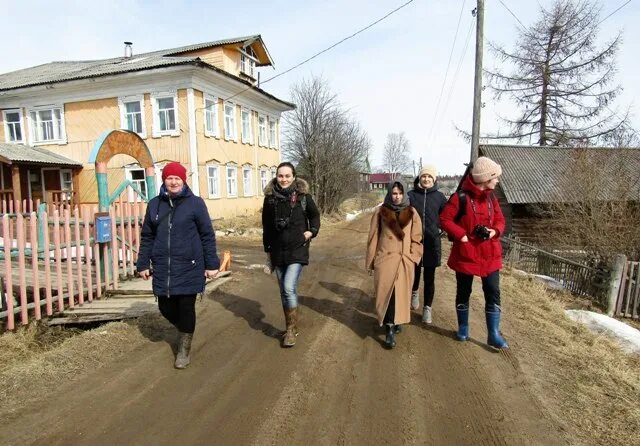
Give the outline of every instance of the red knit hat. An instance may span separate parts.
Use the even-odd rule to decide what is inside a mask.
[[[162,174],[162,180],[165,181],[168,176],[178,176],[186,183],[187,179],[187,175],[186,168],[177,162],[170,162],[163,167]]]

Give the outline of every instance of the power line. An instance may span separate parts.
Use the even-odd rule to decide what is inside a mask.
[[[430,140],[434,130],[438,115],[439,108],[444,90],[448,76],[448,74],[453,54],[457,40],[457,38],[466,0],[464,0],[462,4],[452,45],[446,69],[444,78],[439,95],[437,103],[435,110],[434,116],[430,130],[428,134],[428,140]]]
[[[324,53],[336,47],[346,41],[352,38],[374,26],[410,4],[415,0],[410,0],[394,9],[382,17],[335,43],[311,56],[294,66],[261,82],[263,84],[271,81],[283,75],[288,73],[314,59]],[[246,88],[224,100],[229,100],[253,88],[252,86]]]
[[[631,3],[631,0],[628,0],[627,2],[618,7],[618,8],[608,15],[603,19],[595,26],[597,26],[599,25],[609,18],[615,14],[624,7],[628,4]]]
[[[522,28],[526,30],[526,27],[507,5],[501,0],[498,1],[503,5],[503,6],[516,20],[520,25]]]

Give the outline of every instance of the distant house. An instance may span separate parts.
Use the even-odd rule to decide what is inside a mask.
[[[387,186],[391,180],[393,174],[389,173],[371,173],[369,176],[369,182],[371,186],[371,190],[386,190]],[[396,177],[399,174],[395,174]]]
[[[284,112],[294,109],[294,105],[276,97],[259,86],[259,70],[274,64],[260,34],[134,54],[131,45],[126,42],[124,55],[101,60],[61,61],[48,63],[0,75],[0,194],[4,199],[56,201],[56,196],[68,196],[78,203],[95,203],[98,199],[94,166],[89,160],[92,148],[107,129],[125,129],[136,133],[144,142],[152,154],[158,186],[162,167],[168,161],[179,161],[189,168],[188,184],[195,193],[203,197],[212,215],[224,217],[254,213],[262,204],[262,192],[281,160],[280,143],[280,118]],[[113,158],[108,167],[110,193],[122,180],[129,180],[145,193],[145,170],[133,158],[124,155]]]
[[[540,210],[554,203],[570,203],[579,201],[581,196],[580,191],[587,185],[577,184],[575,170],[579,168],[577,160],[579,156],[597,176],[598,200],[603,202],[624,200],[640,202],[640,148],[619,149],[609,148],[573,148],[544,146],[480,145],[478,154],[490,157],[502,166],[503,171],[496,193],[507,222],[507,234],[517,235],[521,239],[533,242],[539,242],[549,230],[550,221],[540,214]],[[620,196],[620,183],[627,184],[626,196]]]
[[[371,185],[370,181],[371,169],[369,161],[367,157],[359,173],[358,183],[357,188],[357,192],[366,192],[371,190]]]

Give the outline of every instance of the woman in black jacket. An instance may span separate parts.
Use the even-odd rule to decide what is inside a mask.
[[[276,178],[265,187],[262,217],[264,250],[267,254],[267,264],[270,271],[275,271],[279,284],[282,304],[286,322],[286,331],[283,338],[283,347],[290,347],[294,345],[298,334],[297,321],[297,313],[298,301],[297,290],[299,278],[303,266],[309,263],[309,246],[311,238],[316,237],[320,227],[320,214],[308,190],[308,184],[304,180],[296,178],[294,166],[288,162],[283,162],[277,167]]]
[[[204,291],[205,279],[217,276],[220,263],[216,250],[215,233],[205,204],[202,198],[195,196],[186,184],[186,169],[178,162],[167,163],[162,172],[163,183],[158,196],[149,201],[141,232],[141,240],[137,266],[140,276],[147,281],[153,267],[153,291],[157,298],[161,314],[179,330],[178,352],[173,366],[179,369],[185,369],[190,364],[190,351],[196,321],[195,308],[196,295]]]
[[[432,324],[432,307],[435,290],[435,270],[441,263],[441,243],[439,221],[439,215],[447,201],[444,194],[440,192],[436,181],[437,171],[435,167],[426,165],[420,171],[414,182],[414,189],[408,192],[410,203],[421,217],[423,238],[423,255],[422,260],[416,267],[412,291],[411,308],[415,310],[419,308],[419,290],[421,267],[424,267],[424,304],[422,322]]]

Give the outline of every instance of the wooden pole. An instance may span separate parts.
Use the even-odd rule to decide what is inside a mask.
[[[625,255],[621,254],[617,254],[611,272],[608,296],[607,315],[611,317],[615,314],[619,294],[625,267],[627,259]]]
[[[476,43],[475,64],[474,87],[473,116],[472,127],[471,150],[470,160],[473,162],[478,158],[478,154],[482,101],[481,97],[482,93],[482,80],[483,58],[483,36],[484,14],[484,0],[477,0],[476,15]]]

